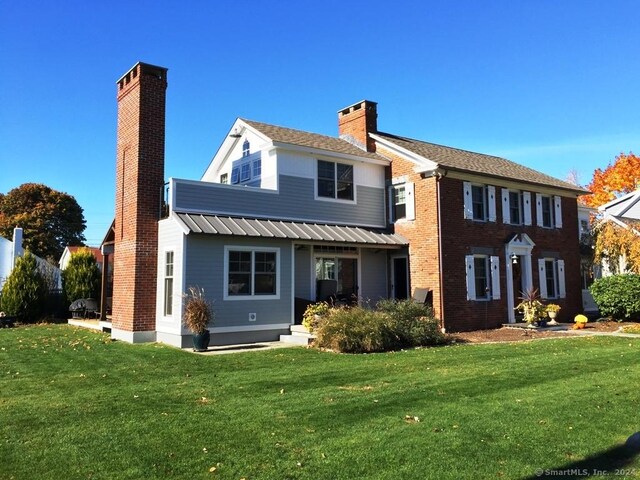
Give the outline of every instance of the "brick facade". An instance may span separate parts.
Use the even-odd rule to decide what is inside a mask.
[[[562,228],[543,228],[535,225],[536,205],[532,202],[532,216],[534,225],[528,226],[503,224],[501,202],[496,202],[497,222],[479,222],[464,219],[463,180],[444,177],[440,182],[441,203],[447,206],[441,226],[442,238],[442,261],[443,273],[442,286],[444,293],[444,311],[443,320],[448,331],[461,331],[495,327],[507,322],[507,284],[505,264],[511,259],[505,258],[505,246],[516,234],[525,233],[536,243],[531,253],[534,289],[540,286],[537,261],[546,252],[555,252],[565,263],[566,298],[551,300],[563,307],[557,320],[568,321],[582,310],[578,232],[577,201],[571,198],[562,197]],[[489,301],[468,301],[466,295],[465,255],[473,254],[473,248],[487,248],[500,258],[500,283],[501,299]],[[535,187],[522,185],[522,190],[535,191]],[[515,285],[516,295],[519,295],[519,288]],[[499,198],[500,186],[495,189]]]
[[[155,332],[156,289],[158,237],[158,222],[160,213],[164,180],[165,95],[167,84],[166,69],[142,63],[138,63],[117,82],[118,119],[117,136],[114,275],[113,310],[112,324],[114,329],[130,332]]]
[[[582,310],[577,203],[574,197],[562,197],[562,228],[544,228],[536,226],[536,205],[533,201],[531,207],[532,226],[505,224],[502,220],[501,187],[496,185],[496,222],[478,222],[464,218],[464,199],[463,180],[458,178],[423,175],[415,172],[416,164],[378,144],[375,151],[391,161],[387,176],[390,185],[393,179],[414,183],[415,220],[401,220],[394,223],[394,230],[409,241],[410,288],[412,292],[417,288],[428,288],[432,290],[434,311],[447,331],[464,331],[497,327],[508,321],[508,309],[506,267],[506,245],[517,234],[526,233],[535,244],[531,254],[533,288],[539,288],[538,259],[550,253],[565,262],[566,297],[546,301],[559,304],[562,308],[557,320],[569,321]],[[500,258],[500,299],[488,301],[467,301],[465,258],[479,249]],[[537,189],[534,185],[520,184],[519,189],[534,193]],[[494,186],[500,180],[487,178],[486,183]],[[515,297],[520,296],[520,286],[514,285]],[[520,301],[514,297],[514,306]]]

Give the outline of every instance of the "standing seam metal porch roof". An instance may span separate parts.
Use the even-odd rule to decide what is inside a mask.
[[[399,235],[378,230],[359,227],[310,223],[264,219],[198,214],[180,213],[176,212],[178,219],[193,233],[271,238],[359,244],[368,245],[395,246],[399,247],[408,245],[408,241]]]

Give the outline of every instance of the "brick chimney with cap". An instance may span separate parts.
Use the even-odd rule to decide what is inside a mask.
[[[369,152],[375,152],[376,148],[375,141],[368,136],[368,133],[373,133],[377,132],[377,103],[368,100],[364,100],[343,109],[338,112],[338,120],[339,134],[340,138],[348,141]]]
[[[167,69],[139,62],[117,81],[117,102],[118,106],[115,217],[114,283],[112,305],[112,337],[134,343],[155,340],[156,320],[156,295],[158,224],[161,208],[164,177],[165,121],[165,96],[167,85]]]

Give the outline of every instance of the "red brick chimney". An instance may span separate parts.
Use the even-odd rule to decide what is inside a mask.
[[[373,133],[377,132],[377,103],[368,100],[364,100],[343,109],[338,112],[339,137],[352,143],[369,152],[375,152],[376,148],[375,141],[368,136],[368,133]]]
[[[117,82],[118,121],[117,128],[115,223],[114,280],[112,308],[112,337],[132,342],[154,341],[156,325],[156,293],[158,222],[160,216],[164,178],[165,121],[165,94],[167,86],[167,69],[139,62]]]

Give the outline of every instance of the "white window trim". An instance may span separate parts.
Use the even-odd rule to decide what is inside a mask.
[[[464,218],[478,222],[496,222],[497,218],[496,213],[495,186],[491,185],[480,184],[469,182],[463,182],[464,208]],[[484,219],[479,219],[473,217],[473,200],[472,187],[476,186],[483,188],[483,197],[485,201],[484,208]]]
[[[546,257],[547,258],[539,258],[538,260],[540,295],[541,299],[559,299],[566,298],[566,289],[564,260]],[[546,281],[546,261],[553,261],[556,271],[555,281],[557,281],[556,288],[557,292],[557,296],[552,297],[548,296]]]
[[[388,190],[389,206],[388,218],[390,219],[389,223],[415,220],[415,197],[414,193],[415,185],[411,181],[406,183],[402,183],[391,185]],[[394,214],[395,200],[394,190],[402,187],[404,187],[405,193],[405,216],[400,219],[396,219]]]
[[[504,188],[502,188],[503,212],[503,220],[504,224],[527,226],[531,225],[531,197],[530,192],[519,190]],[[520,223],[512,223],[511,219],[510,204],[510,193],[517,193],[520,200]]]
[[[500,276],[499,257],[495,256],[480,254],[465,255],[466,278],[467,294],[467,300],[472,301],[485,301],[498,300],[501,298],[500,289]],[[487,260],[488,269],[487,273],[489,277],[486,283],[491,286],[491,291],[487,297],[478,297],[475,287],[475,266],[474,262],[475,258],[483,258]]]
[[[549,229],[559,228],[557,225],[558,223],[556,219],[558,214],[558,209],[561,207],[556,207],[556,197],[549,195],[541,194],[536,192],[536,214],[537,226],[542,228]],[[549,200],[549,204],[551,217],[550,225],[544,225],[544,221],[543,208],[542,203],[545,198]],[[560,227],[562,222],[560,217]]]
[[[163,251],[162,260],[162,314],[163,318],[173,318],[173,315],[176,310],[176,296],[175,292],[176,288],[176,248],[172,247],[166,247]],[[171,305],[172,314],[166,314],[166,279],[172,278]],[[166,259],[169,252],[173,254],[172,261],[172,273],[171,277],[166,275],[166,270],[167,264]]]
[[[314,199],[321,201],[332,202],[346,204],[357,204],[356,172],[356,165],[346,162],[337,162],[332,160],[316,159],[314,175]],[[329,197],[319,196],[318,191],[318,161],[323,161],[329,163],[334,163],[336,166],[334,174],[334,179],[336,191],[336,197]],[[353,200],[345,199],[341,199],[337,198],[337,164],[347,165],[353,167],[353,175],[352,179],[353,185]]]
[[[223,292],[223,301],[248,301],[271,300],[280,300],[280,271],[281,257],[280,248],[271,247],[249,246],[240,246],[224,245],[224,269]],[[253,252],[276,252],[276,294],[272,295],[256,295],[252,293],[251,295],[228,295],[229,269],[229,251],[247,251],[252,252],[252,263],[251,267],[252,283],[252,289],[256,288],[254,283],[255,273],[254,268],[255,264]]]

